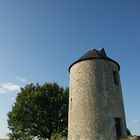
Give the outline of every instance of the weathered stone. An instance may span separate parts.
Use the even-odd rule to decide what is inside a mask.
[[[68,134],[68,140],[117,140],[115,122],[115,118],[120,118],[121,122],[121,135],[126,136],[127,134],[125,118],[121,88],[121,84],[119,76],[119,69],[118,64],[114,63],[114,62],[104,58],[100,57],[100,59],[93,59],[96,57],[90,59],[79,61],[73,64],[70,68],[70,83],[69,106],[69,111]],[[117,72],[118,80],[118,85],[114,84],[113,71]]]

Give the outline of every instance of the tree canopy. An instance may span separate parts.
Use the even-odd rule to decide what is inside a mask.
[[[12,109],[8,114],[8,126],[10,130],[9,136],[11,140],[16,140],[16,139],[20,140],[24,139],[29,140],[36,137],[38,139],[46,139],[46,138],[50,139],[51,135],[55,133],[61,133],[64,135],[68,134],[67,133],[68,112],[68,88],[65,88],[61,87],[56,83],[46,83],[42,85],[36,84],[30,84],[21,89],[20,93],[17,94],[16,101],[12,107]]]

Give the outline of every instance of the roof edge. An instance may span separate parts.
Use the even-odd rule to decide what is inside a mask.
[[[71,64],[68,70],[69,70],[69,73],[71,68],[74,64],[75,64],[82,61],[94,59],[100,59],[110,61],[114,63],[118,66],[118,70],[120,70],[120,66],[119,63],[118,63],[114,60],[108,57],[104,58],[94,57],[89,57],[91,58],[87,58],[79,60],[78,60]]]

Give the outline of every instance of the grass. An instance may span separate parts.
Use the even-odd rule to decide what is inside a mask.
[[[133,137],[129,136],[131,137],[125,137],[118,139],[121,140],[140,140],[140,138],[139,137],[135,137],[131,136]]]

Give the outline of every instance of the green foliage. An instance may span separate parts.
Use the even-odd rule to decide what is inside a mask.
[[[130,136],[131,136],[131,133],[129,129],[127,127],[127,135]]]
[[[24,87],[26,88],[21,88],[21,91],[22,92],[18,93],[15,104],[12,107],[12,111],[8,113],[8,126],[11,131],[9,135],[11,140],[16,140],[16,139],[20,140],[24,139],[29,140],[35,137],[39,139],[43,138],[43,139],[47,138],[51,139],[50,138],[53,133],[59,132],[58,131],[64,135],[68,134],[67,133],[67,125],[68,119],[67,114],[68,116],[68,88],[65,89],[61,87],[56,83],[46,83],[42,85],[36,84],[37,85],[31,84]]]
[[[62,140],[62,133],[56,132],[58,133],[53,133],[51,136],[50,140]]]

